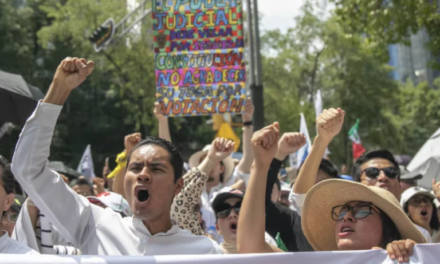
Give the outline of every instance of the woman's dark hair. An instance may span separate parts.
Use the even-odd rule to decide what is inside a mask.
[[[394,241],[401,240],[401,235],[399,231],[394,223],[391,219],[386,213],[379,209],[382,222],[382,226],[383,230],[382,240],[380,246],[381,248],[385,249],[388,244]]]
[[[331,161],[324,159],[322,159],[320,163],[319,168],[318,170],[322,170],[323,171],[331,178],[338,178],[338,171],[336,167]],[[298,169],[297,173],[299,174],[300,171],[305,161],[303,161]]]
[[[437,209],[434,203],[432,201],[432,207],[433,209],[431,218],[430,223],[430,227],[433,229],[438,231],[440,228],[439,217],[438,219]],[[409,213],[408,206],[408,202],[404,204],[404,208],[403,208],[405,213],[407,214]]]
[[[1,176],[0,180],[2,183],[7,194],[13,193],[15,188],[15,182],[14,177],[11,170],[11,166],[8,160],[2,156],[0,154],[0,170]]]
[[[127,168],[130,161],[131,156],[134,151],[138,148],[145,145],[155,145],[164,148],[169,154],[170,158],[170,162],[173,168],[174,172],[174,181],[176,181],[183,176],[183,166],[184,162],[179,150],[174,144],[164,139],[152,136],[148,136],[136,145],[128,156],[127,159]]]

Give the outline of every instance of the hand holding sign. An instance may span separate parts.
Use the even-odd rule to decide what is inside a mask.
[[[154,113],[155,116],[158,121],[162,121],[167,119],[166,115],[165,117],[162,109],[162,108],[159,102],[155,102]]]
[[[242,115],[242,120],[243,122],[247,122],[252,121],[252,117],[254,112],[254,107],[251,98],[247,98],[247,100],[245,104],[245,111]]]

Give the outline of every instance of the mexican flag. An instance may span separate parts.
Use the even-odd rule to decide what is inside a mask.
[[[348,135],[351,141],[352,141],[353,157],[354,158],[356,159],[360,157],[365,151],[364,147],[362,145],[361,140],[359,136],[358,131],[360,121],[361,120],[357,119],[355,125],[349,130]]]

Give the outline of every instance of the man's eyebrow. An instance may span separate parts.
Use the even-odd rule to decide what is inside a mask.
[[[148,166],[156,167],[160,167],[167,168],[166,164],[165,164],[161,162],[150,162],[149,161]]]
[[[129,166],[141,166],[144,164],[142,162],[138,162],[134,161],[135,162],[130,162]]]

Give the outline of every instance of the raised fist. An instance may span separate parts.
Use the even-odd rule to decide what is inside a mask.
[[[269,165],[276,154],[278,149],[278,142],[280,138],[279,125],[276,121],[275,123],[255,132],[251,140],[254,155],[255,163],[258,165]]]
[[[168,117],[164,116],[162,108],[159,102],[155,102],[154,113],[155,116],[158,121],[164,120],[168,119],[166,118]]]
[[[339,108],[338,109],[330,108],[332,109],[327,109],[322,112],[318,117],[316,121],[316,124],[319,137],[323,138],[329,142],[340,132],[343,124],[345,115],[345,111]]]
[[[210,150],[208,152],[207,156],[211,159],[218,162],[222,161],[224,159],[229,156],[233,152],[235,144],[233,141],[225,138],[217,138],[212,142]]]
[[[126,155],[129,155],[134,147],[140,142],[142,136],[141,133],[132,133],[134,134],[127,135],[124,139],[124,144]]]
[[[245,111],[242,115],[242,121],[245,122],[252,121],[252,117],[254,112],[254,107],[251,98],[247,98],[246,101],[245,107]]]
[[[276,156],[276,158],[280,160],[284,160],[286,156],[293,153],[297,151],[303,146],[306,144],[306,139],[304,135],[304,134],[296,132],[292,133],[284,133],[280,140],[278,144],[278,150]]]
[[[73,90],[86,80],[87,76],[93,71],[94,65],[93,61],[88,61],[83,58],[76,58],[67,57],[61,62],[56,71],[53,82],[61,86],[65,89],[69,90]]]

